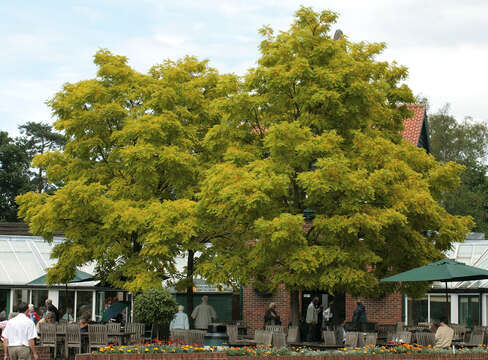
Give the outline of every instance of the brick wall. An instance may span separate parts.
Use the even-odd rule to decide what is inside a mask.
[[[361,300],[366,309],[366,314],[368,322],[376,322],[379,324],[394,324],[402,321],[402,295],[398,293],[379,299],[373,299],[361,298]],[[346,321],[351,321],[356,304],[357,298],[354,298],[349,295],[346,295]]]
[[[425,360],[488,360],[488,353],[466,354],[447,354],[443,354],[395,355],[329,355],[307,356],[272,356],[260,357],[267,360],[322,360],[379,360],[383,359],[402,360],[420,359]],[[140,355],[124,354],[115,354],[97,355],[85,354],[76,356],[76,360],[118,360],[139,359],[156,360],[154,359],[175,360],[192,359],[213,360],[228,359],[255,360],[257,357],[247,356],[228,356],[222,353],[197,353],[193,354],[144,354]]]
[[[37,346],[36,347],[37,353],[39,356],[39,360],[50,360],[50,351],[49,347]],[[0,343],[0,358],[3,359],[4,355],[3,346],[4,345]]]
[[[290,312],[290,295],[284,288],[284,286],[280,286],[279,290],[277,293],[270,296],[260,296],[251,285],[243,289],[243,305],[242,314],[243,320],[248,324],[248,334],[252,335],[256,329],[262,329],[264,326],[264,317],[265,313],[268,308],[270,303],[273,302],[276,304],[276,310],[281,319],[282,325],[287,326],[291,319]]]

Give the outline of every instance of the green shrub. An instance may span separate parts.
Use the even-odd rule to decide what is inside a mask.
[[[157,327],[167,328],[177,311],[177,304],[172,294],[166,289],[161,288],[159,289],[149,289],[136,296],[134,302],[134,310],[136,318],[139,321],[147,324],[151,324]]]

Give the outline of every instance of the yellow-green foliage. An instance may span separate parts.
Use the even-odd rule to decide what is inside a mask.
[[[219,74],[205,62],[189,56],[177,62],[168,61],[152,68],[149,75],[140,74],[129,67],[124,57],[112,55],[109,51],[99,51],[95,56],[98,73],[96,79],[66,85],[49,103],[57,120],[54,127],[65,132],[68,138],[64,153],[47,153],[36,158],[33,164],[45,167],[50,181],[65,184],[52,195],[31,193],[18,197],[21,215],[29,224],[32,232],[51,240],[55,231],[63,231],[68,240],[64,243],[56,246],[52,256],[60,259],[48,274],[49,282],[63,282],[69,280],[76,266],[92,261],[97,262],[100,270],[111,284],[133,290],[143,289],[160,283],[162,275],[173,275],[175,256],[189,249],[196,251],[204,249],[205,238],[214,235],[197,213],[195,197],[202,174],[211,164],[211,157],[201,145],[206,132],[221,119],[220,100],[237,89],[237,80],[235,76]]]
[[[331,292],[346,291],[354,294],[373,295],[394,290],[392,285],[378,286],[379,278],[439,259],[452,241],[462,241],[471,223],[470,219],[449,215],[438,202],[442,193],[458,186],[461,167],[453,163],[439,163],[431,156],[401,139],[402,121],[410,114],[404,104],[413,101],[410,90],[402,82],[408,73],[405,67],[374,60],[385,44],[353,43],[345,39],[333,41],[329,33],[337,15],[330,12],[315,13],[310,9],[301,7],[289,31],[274,35],[272,29],[264,28],[259,65],[247,74],[244,85],[246,91],[228,104],[229,117],[207,134],[207,146],[221,149],[223,161],[210,169],[204,183],[200,205],[225,228],[236,232],[232,252],[228,242],[214,243],[215,256],[204,269],[206,277],[219,282],[237,275],[242,283],[254,278],[256,287],[266,290],[274,289],[283,282],[289,290],[318,289]],[[311,208],[316,214],[311,230],[304,231],[303,210]],[[404,288],[412,294],[422,290],[423,285]]]

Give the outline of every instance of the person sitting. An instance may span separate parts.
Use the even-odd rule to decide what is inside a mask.
[[[446,318],[441,318],[440,320],[440,324],[435,334],[435,346],[439,348],[448,348],[452,345],[451,344],[454,334],[454,330],[448,326],[448,322]]]
[[[45,315],[47,316],[43,318],[37,323],[36,328],[39,333],[39,331],[41,322],[42,323],[55,323],[55,314],[54,312],[50,312]]]
[[[177,329],[181,329],[188,330],[189,328],[189,320],[187,314],[184,313],[184,306],[180,305],[178,307],[178,311],[175,315],[173,319],[170,324],[170,330]]]
[[[80,328],[80,332],[83,333],[87,333],[88,331],[88,319],[84,317],[81,317],[79,321]]]

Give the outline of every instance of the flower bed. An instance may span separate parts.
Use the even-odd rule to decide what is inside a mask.
[[[406,344],[390,347],[377,347],[369,346],[358,348],[322,351],[305,348],[286,348],[276,349],[268,347],[216,348],[218,347],[207,348],[199,346],[183,345],[175,343],[158,343],[139,346],[116,346],[112,345],[102,348],[97,353],[77,355],[77,360],[100,359],[127,359],[131,358],[160,359],[225,359],[238,357],[242,359],[260,357],[278,358],[282,360],[288,359],[311,358],[333,360],[347,358],[351,360],[388,358],[393,359],[406,359],[414,357],[418,359],[449,359],[453,358],[472,359],[488,359],[488,346],[483,346],[472,348],[466,348],[456,349],[454,354],[452,349],[438,349],[434,347],[425,347],[414,344]]]

